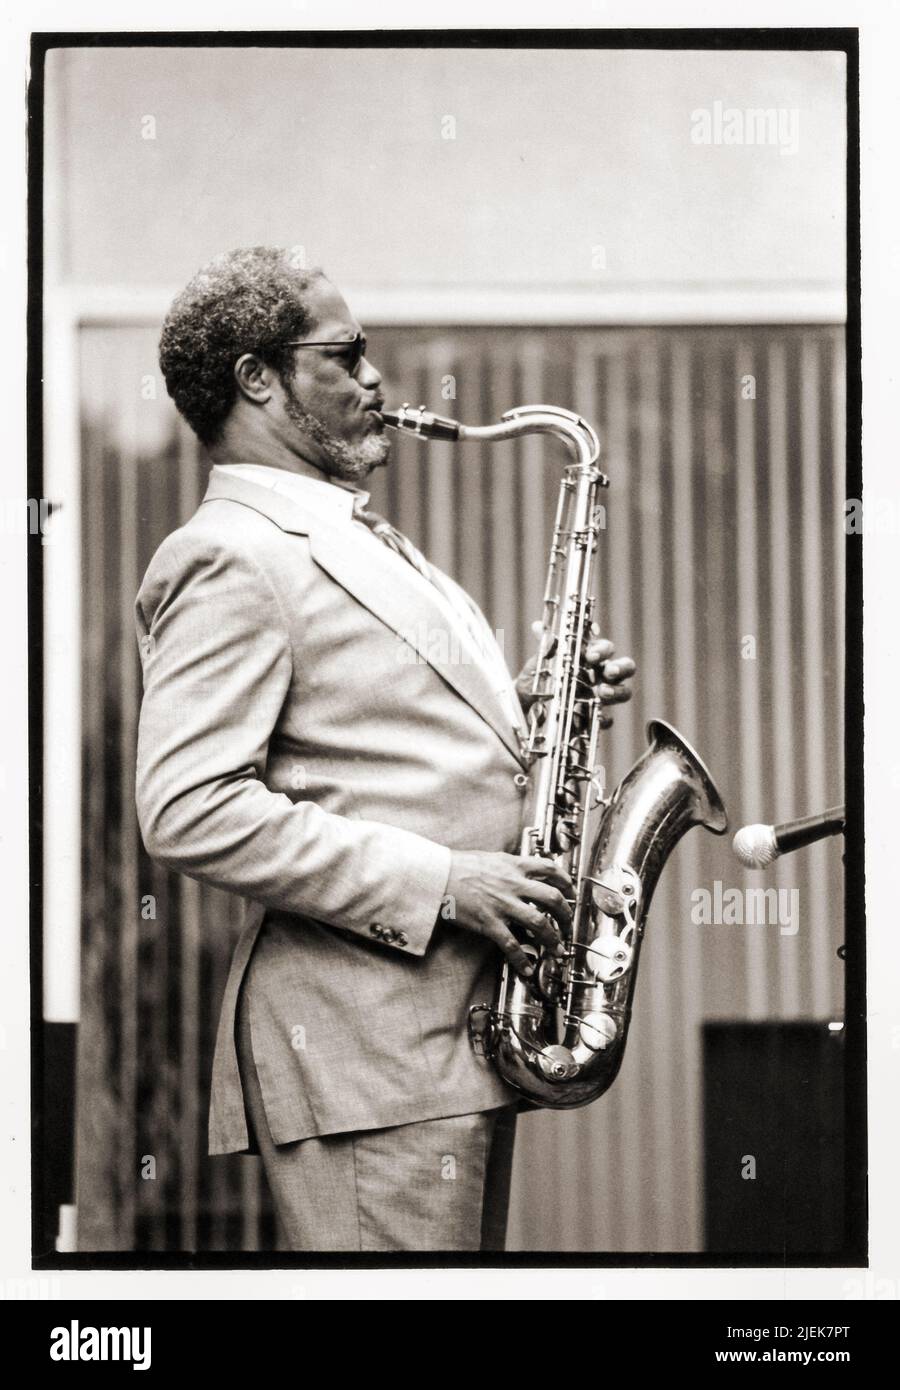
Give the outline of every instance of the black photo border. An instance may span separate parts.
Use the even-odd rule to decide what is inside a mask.
[[[42,1023],[43,812],[46,781],[43,740],[43,555],[39,535],[28,538],[30,923],[31,1007],[32,1269],[37,1270],[119,1269],[128,1270],[177,1269],[218,1270],[422,1267],[584,1267],[683,1268],[858,1267],[867,1265],[866,1012],[863,732],[863,536],[848,537],[846,549],[844,749],[846,817],[844,918],[845,1010],[845,1240],[840,1251],[784,1254],[759,1253],[610,1252],[477,1254],[432,1253],[392,1255],[258,1252],[47,1252],[47,1212],[61,1201],[73,1201],[75,1025]],[[832,51],[846,54],[847,161],[846,497],[863,499],[859,138],[859,30],[844,28],[536,29],[319,31],[49,32],[32,34],[28,108],[27,495],[44,498],[42,354],[45,64],[48,52],[60,48],[328,48],[781,51]]]

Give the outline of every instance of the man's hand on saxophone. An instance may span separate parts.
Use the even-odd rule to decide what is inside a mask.
[[[595,636],[585,650],[585,665],[593,669],[599,682],[598,692],[603,705],[626,702],[632,698],[632,688],[626,682],[635,674],[636,664],[629,656],[612,660],[615,650],[612,641]],[[527,713],[535,698],[532,690],[536,660],[536,655],[526,663],[516,680],[516,688],[523,710]],[[602,714],[599,722],[604,730],[612,725],[612,715]]]
[[[566,952],[562,938],[550,918],[565,926],[571,922],[574,887],[568,875],[560,871],[552,859],[496,852],[465,851],[453,853],[446,895],[451,905],[452,919],[458,927],[487,937],[499,947],[516,973],[527,979],[533,972],[533,965],[509,926],[523,927],[534,940],[561,957]]]
[[[510,927],[524,928],[536,944],[542,945],[559,957],[565,956],[565,945],[552,919],[564,927],[570,925],[575,891],[572,881],[551,859],[500,853],[454,852],[447,890],[455,923],[462,928],[488,937],[500,948],[513,970],[524,979],[530,977],[535,967]],[[621,703],[631,698],[631,687],[625,683],[635,672],[635,661],[626,657],[613,661],[614,643],[594,635],[583,656],[603,704]],[[533,702],[532,688],[536,658],[529,660],[518,677],[515,685],[525,712]],[[612,716],[601,716],[602,727],[610,727]]]

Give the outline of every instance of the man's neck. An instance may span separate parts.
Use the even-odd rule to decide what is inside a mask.
[[[304,476],[320,481],[331,482],[336,481],[304,457],[291,451],[278,440],[267,437],[261,437],[245,432],[241,435],[227,435],[216,444],[209,447],[208,452],[215,465],[240,464],[252,464],[281,469],[300,476]]]

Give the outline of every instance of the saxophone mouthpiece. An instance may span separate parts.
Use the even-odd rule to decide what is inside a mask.
[[[455,441],[459,439],[461,427],[457,421],[437,415],[427,410],[424,405],[416,409],[405,403],[397,410],[381,410],[380,415],[384,425],[400,432],[411,433],[423,439],[429,439]]]

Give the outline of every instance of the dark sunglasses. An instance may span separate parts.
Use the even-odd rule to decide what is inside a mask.
[[[364,358],[367,347],[367,338],[359,332],[352,339],[321,341],[290,340],[284,345],[302,348],[320,348],[327,347],[340,348],[347,357],[348,370],[351,375],[355,374]]]

